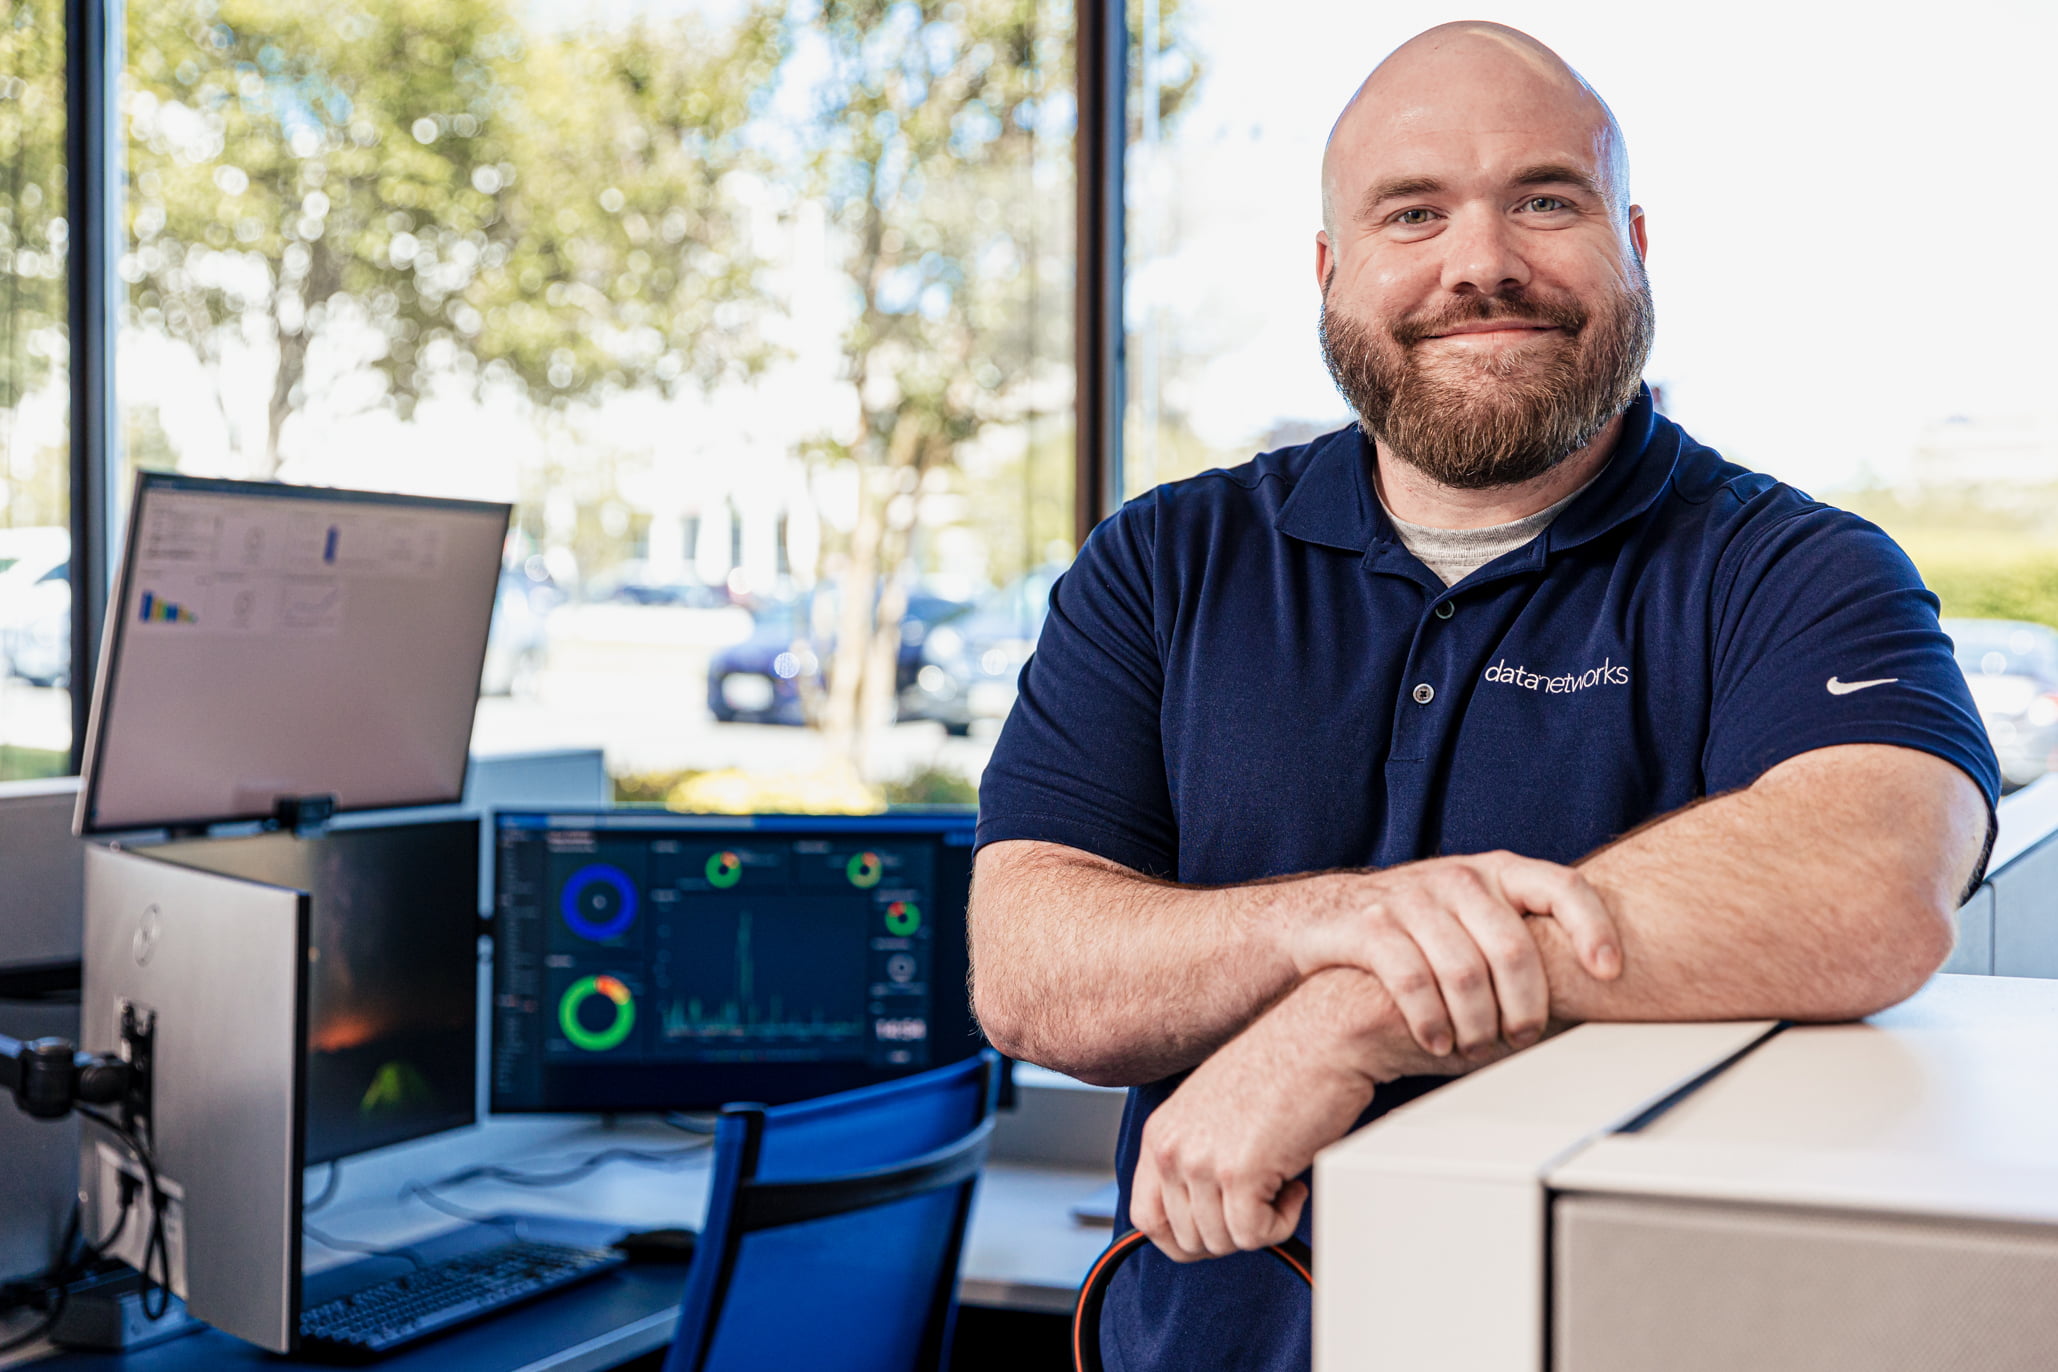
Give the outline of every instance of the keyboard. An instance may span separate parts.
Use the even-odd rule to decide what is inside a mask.
[[[623,1264],[627,1259],[617,1250],[523,1240],[469,1253],[435,1263],[303,1311],[300,1323],[299,1357],[314,1361],[362,1363],[502,1310],[602,1274]]]

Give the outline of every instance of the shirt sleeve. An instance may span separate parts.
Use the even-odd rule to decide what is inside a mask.
[[[1054,583],[1046,622],[1019,679],[1019,693],[981,780],[976,843],[1018,839],[1047,841],[1091,852],[1137,871],[1169,877],[1177,870],[1177,837],[1162,749],[1163,658],[1155,629],[1152,569],[1155,495],[1133,501],[1093,531],[1072,567]]]
[[[1938,599],[1924,587],[1912,563],[1884,532],[1851,514],[1813,504],[1779,520],[1737,554],[1727,590],[1719,602],[1710,729],[1702,763],[1708,794],[1744,786],[1789,757],[1830,745],[1873,743],[1910,747],[1944,758],[1966,772],[1993,807],[1999,791],[1999,765],[1938,617]]]

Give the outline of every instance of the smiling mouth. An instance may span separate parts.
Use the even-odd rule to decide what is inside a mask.
[[[1562,332],[1556,326],[1544,324],[1495,321],[1490,323],[1469,326],[1429,335],[1428,339],[1490,342],[1510,342],[1546,334]]]

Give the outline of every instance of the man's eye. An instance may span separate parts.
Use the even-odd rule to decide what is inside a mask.
[[[1539,196],[1531,198],[1524,207],[1531,212],[1546,213],[1560,209],[1567,208],[1567,203],[1559,198],[1550,196]]]
[[[1427,224],[1433,216],[1433,212],[1427,209],[1416,208],[1400,212],[1394,218],[1394,222],[1408,226],[1421,226]]]

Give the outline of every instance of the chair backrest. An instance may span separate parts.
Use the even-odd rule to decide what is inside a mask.
[[[718,1122],[709,1205],[665,1372],[763,1372],[770,1368],[835,1368],[842,1372],[936,1372],[947,1355],[954,1316],[957,1271],[974,1184],[986,1154],[998,1086],[998,1058],[989,1049],[975,1058],[908,1078],[786,1106],[729,1105]]]

